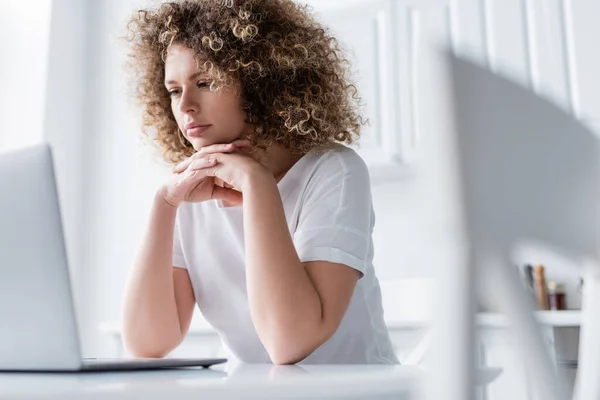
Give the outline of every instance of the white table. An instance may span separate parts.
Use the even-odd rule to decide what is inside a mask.
[[[230,365],[224,364],[207,369],[197,368],[186,368],[167,370],[128,372],[80,373],[0,373],[0,399],[147,399],[154,398],[177,399],[202,399],[213,398],[236,399],[274,399],[278,398],[291,399],[309,398],[318,399],[407,399],[422,373],[419,369],[397,366],[277,366],[264,364]]]
[[[267,364],[223,364],[210,369],[188,368],[155,371],[87,373],[0,373],[0,398],[5,399],[152,399],[206,399],[210,398],[233,399],[362,399],[368,400],[387,399],[409,399],[419,383],[427,374],[420,367],[367,365],[322,365],[278,366]],[[479,372],[479,384],[487,384],[498,376],[500,369],[487,369]]]

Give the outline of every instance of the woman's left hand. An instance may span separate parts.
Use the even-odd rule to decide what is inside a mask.
[[[226,188],[231,188],[242,193],[254,176],[266,175],[270,172],[262,165],[247,154],[244,150],[251,149],[250,143],[245,140],[239,140],[231,144],[217,144],[205,147],[175,167],[172,172],[179,173],[187,170],[202,174],[206,176],[214,177],[224,182]],[[220,152],[226,150],[228,145],[234,145],[237,151],[228,153]],[[217,162],[213,165],[208,165],[202,161],[206,158],[213,159]]]

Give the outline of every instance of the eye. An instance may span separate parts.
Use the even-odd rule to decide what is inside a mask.
[[[181,93],[181,90],[177,89],[172,89],[168,91],[169,95],[172,97]]]
[[[198,81],[197,84],[198,87],[201,88],[210,88],[211,82],[209,81]]]

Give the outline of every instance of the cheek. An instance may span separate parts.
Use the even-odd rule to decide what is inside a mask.
[[[218,108],[219,110],[219,116],[223,125],[228,127],[229,130],[239,130],[243,128],[245,124],[246,117],[244,112],[238,104],[232,102],[228,102],[228,104],[220,104]]]
[[[181,129],[181,115],[178,111],[177,107],[172,103],[171,104],[171,111],[174,118],[177,123],[177,124]]]
[[[242,108],[237,99],[235,101],[230,104],[230,108],[231,112],[230,111],[231,120],[232,124],[234,124],[238,127],[244,127],[246,123],[245,122],[247,117],[245,112]]]
[[[245,113],[244,114],[241,110],[234,113],[232,113],[232,117],[230,119],[231,129],[235,130],[237,134],[241,134],[246,128],[246,121],[245,123],[246,118]]]

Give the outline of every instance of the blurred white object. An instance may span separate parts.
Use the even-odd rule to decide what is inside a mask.
[[[472,286],[475,279],[481,286],[481,294],[511,319],[526,367],[541,398],[550,399],[567,399],[564,380],[553,367],[539,334],[539,329],[532,317],[532,306],[515,273],[510,258],[514,247],[522,240],[536,240],[551,246],[580,265],[584,270],[573,270],[574,274],[587,276],[583,305],[583,319],[580,344],[579,371],[576,388],[580,400],[600,398],[600,381],[595,375],[600,369],[600,310],[598,269],[600,228],[600,144],[597,137],[565,112],[521,87],[465,60],[450,56],[448,66],[452,83],[456,141],[459,160],[463,207],[470,247],[468,275],[460,276],[467,288]],[[465,388],[472,384],[473,365],[470,358],[466,363],[451,364],[447,359],[447,386]],[[463,303],[465,316],[472,312],[473,303]],[[456,347],[465,346],[464,338],[454,337]],[[463,293],[455,292],[456,297],[465,297]]]
[[[433,279],[419,278],[407,279],[385,280],[380,281],[380,286],[381,290],[386,322],[407,324],[411,322],[424,325],[430,322],[432,314],[434,287],[434,283]]]
[[[431,322],[434,290],[434,279],[418,278],[404,279],[381,281],[380,285],[384,307],[384,317],[391,332],[400,327],[412,327],[416,330],[419,326],[424,333],[420,334],[416,346],[409,350],[408,354],[401,358],[402,365],[417,365],[421,364],[430,347],[431,337],[429,326]]]
[[[403,360],[401,364],[411,366],[416,365],[420,365],[423,361],[431,345],[433,335],[431,331],[427,331],[418,344]]]

